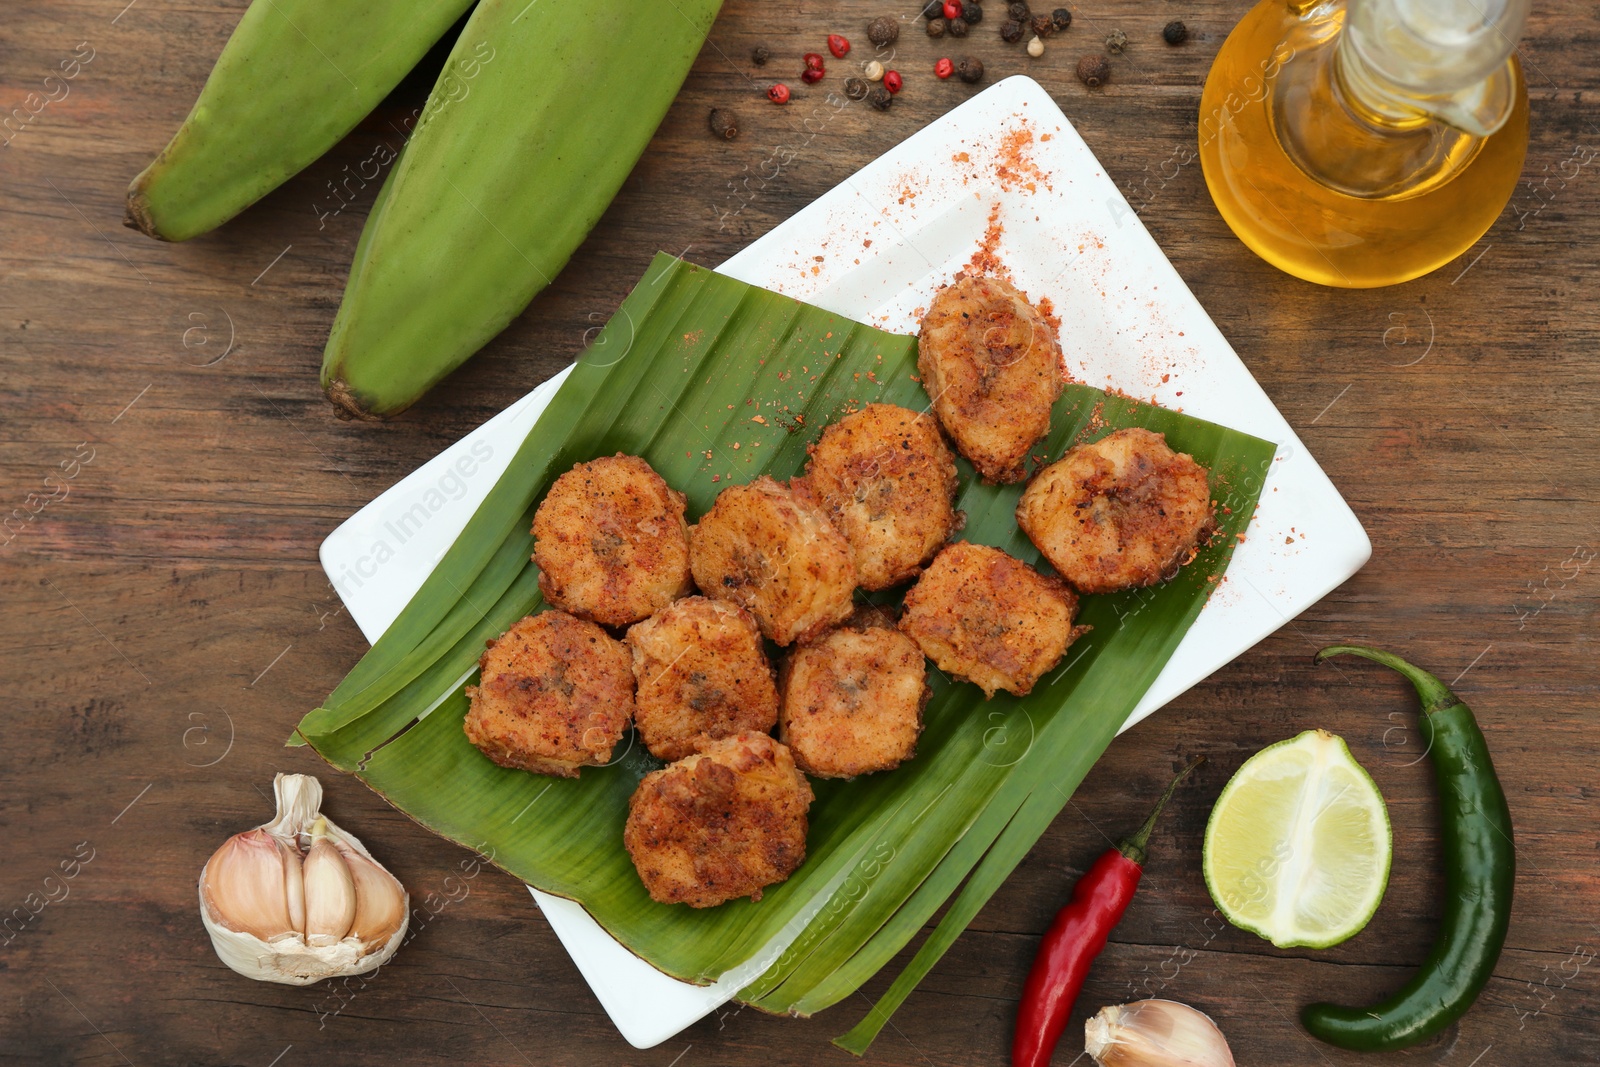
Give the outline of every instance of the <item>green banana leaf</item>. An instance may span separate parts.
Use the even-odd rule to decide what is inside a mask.
[[[321,707],[304,716],[296,735],[431,830],[488,855],[505,870],[542,890],[575,899],[629,949],[673,977],[706,984],[751,958],[783,931],[801,934],[739,998],[767,1011],[809,1014],[841,1000],[873,975],[966,883],[936,932],[855,1038],[863,1045],[1032,846],[1153,682],[1220,578],[1254,507],[1275,446],[1224,427],[1074,383],[1063,391],[1043,453],[1056,458],[1073,444],[1128,425],[1151,427],[1211,470],[1220,534],[1174,579],[1156,588],[1084,599],[1080,621],[1094,627],[1026,698],[983,694],[930,668],[932,694],[916,758],[893,772],[815,783],[806,863],[763,897],[702,910],[655,904],[646,894],[621,844],[628,799],[641,776],[660,766],[632,737],[612,764],[570,781],[498,768],[466,742],[464,689],[486,641],[540,606],[530,531],[533,510],[552,480],[576,462],[621,451],[642,456],[688,499],[691,519],[707,511],[720,489],[768,473],[784,479],[802,471],[807,447],[833,418],[874,400],[925,409],[914,337],[887,333],[662,254],[558,391],[502,478],[405,610]],[[984,486],[959,459],[966,539],[998,546],[1031,563],[1040,559],[1012,517],[1021,486]]]

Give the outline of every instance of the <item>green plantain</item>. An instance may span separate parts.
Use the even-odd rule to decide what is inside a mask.
[[[471,4],[471,0],[373,0],[339,3],[326,0],[254,0],[231,36],[188,117],[161,154],[129,185],[126,223],[159,240],[180,241],[204,233],[227,221],[323,154],[368,115]]]
[[[399,413],[503,329],[562,268],[616,194],[668,110],[716,16],[721,0],[672,0],[668,5],[643,7],[623,0],[481,0],[458,39],[446,70],[366,222],[346,290],[326,347],[321,383],[343,414],[379,419]],[[476,78],[451,81],[457,62],[483,56]]]

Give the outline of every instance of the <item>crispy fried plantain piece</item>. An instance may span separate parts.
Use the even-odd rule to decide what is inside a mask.
[[[1145,586],[1173,577],[1215,527],[1207,473],[1190,455],[1173,452],[1162,435],[1138,427],[1115,431],[1096,442],[1075,447],[1036,476],[1020,498],[1015,512],[1018,524],[1060,575],[1083,593],[1104,593]]]
[[[466,690],[471,705],[463,726],[469,740],[498,765],[554,776],[577,777],[581,766],[605,766],[634,712],[634,681],[627,649],[594,623],[555,609],[522,619],[494,642],[480,658],[480,681]]]
[[[925,704],[929,698],[924,657],[915,642],[894,628],[894,621],[871,609],[858,613],[844,625],[790,652],[780,676],[782,703],[779,719],[780,740],[791,748],[798,767],[816,777],[845,777],[891,769],[914,756]]]
[[[805,477],[808,488],[850,544],[861,587],[877,591],[914,578],[957,529],[957,516],[953,504],[958,478],[953,459],[933,417],[889,404],[872,404],[829,425],[812,448]]]
[[[754,618],[737,604],[696,596],[677,601],[629,629],[625,638],[632,649],[634,675],[637,683],[635,725],[651,754],[669,761],[689,756],[703,743],[744,731],[768,731],[777,721],[778,699],[773,672],[763,649],[761,636]]]
[[[905,612],[898,625],[940,669],[960,679],[978,684],[990,698],[1001,688],[1020,696],[1029,693],[1036,681],[1057,663],[1065,650],[1086,628],[1073,626],[1078,598],[1060,578],[1044,575],[997,548],[960,541],[942,550],[905,598]]]
[[[576,465],[555,481],[534,516],[533,531],[540,590],[548,604],[607,626],[622,626],[644,619],[668,603],[692,591],[689,569],[685,497],[672,489],[642,458],[620,454]]]
[[[690,531],[690,560],[695,581],[704,595],[738,604],[751,612],[764,634],[782,647],[815,634],[849,616],[857,578],[848,543],[810,496],[763,475],[746,485],[728,487],[719,494],[713,506]]]
[[[1064,386],[1061,350],[1051,326],[1013,285],[993,277],[964,277],[939,292],[921,323],[917,365],[936,415],[962,455],[969,459],[985,481],[1003,483],[1022,481],[1026,475],[1024,462],[1032,446],[1049,432],[1051,409]]]
[[[644,777],[631,798],[623,841],[651,898],[663,904],[684,903],[700,909],[745,896],[758,901],[764,887],[786,880],[803,861],[812,790],[786,747],[763,733],[746,732],[711,742],[700,752]]]

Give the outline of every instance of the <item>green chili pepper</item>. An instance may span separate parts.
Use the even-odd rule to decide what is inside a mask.
[[[1391,654],[1365,646],[1337,645],[1321,649],[1315,661],[1342,654],[1361,656],[1390,667],[1405,676],[1414,686],[1422,703],[1421,732],[1434,767],[1439,794],[1445,879],[1439,934],[1430,955],[1412,979],[1390,999],[1365,1009],[1315,1003],[1302,1010],[1301,1019],[1310,1034],[1333,1045],[1359,1051],[1389,1051],[1414,1045],[1444,1029],[1470,1007],[1490,977],[1506,937],[1513,896],[1515,861],[1510,814],[1483,736],[1469,708],[1438,679]]]

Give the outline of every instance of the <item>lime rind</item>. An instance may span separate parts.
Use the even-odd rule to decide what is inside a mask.
[[[1228,921],[1281,947],[1327,948],[1349,939],[1366,926],[1385,894],[1392,857],[1392,833],[1385,802],[1372,777],[1358,763],[1341,737],[1314,729],[1262,749],[1243,764],[1221,792],[1208,821],[1203,848],[1203,875],[1214,902]]]

